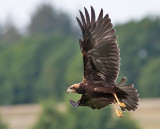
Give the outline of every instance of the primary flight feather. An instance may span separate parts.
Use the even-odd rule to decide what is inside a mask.
[[[79,101],[75,102],[71,99],[70,102],[74,107],[83,106],[87,106],[93,109],[99,109],[103,108],[108,105],[114,103],[116,112],[119,117],[122,117],[122,112],[117,109],[117,102],[123,112],[126,108],[128,111],[137,109],[139,99],[138,96],[137,90],[133,88],[134,84],[124,85],[127,79],[124,77],[119,84],[116,84],[116,80],[119,72],[120,60],[120,54],[118,46],[117,41],[116,42],[117,37],[115,34],[115,30],[107,13],[104,17],[102,8],[99,15],[96,21],[95,11],[91,5],[91,18],[86,8],[84,7],[85,15],[80,11],[81,20],[76,17],[78,23],[82,32],[83,39],[79,39],[79,43],[80,47],[83,57],[84,73],[84,77],[81,83],[74,84],[68,88],[67,93],[74,92],[74,93],[83,94]]]

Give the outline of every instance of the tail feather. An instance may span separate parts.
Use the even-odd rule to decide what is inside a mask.
[[[123,112],[124,111],[127,109],[129,111],[133,110],[134,111],[137,109],[139,100],[139,96],[138,98],[139,94],[137,93],[137,89],[135,89],[133,84],[128,84],[130,85],[124,85],[126,86],[120,85],[117,87],[122,91],[124,91],[122,92],[126,94],[122,97],[119,96],[119,100],[120,98],[121,102],[124,102],[126,106],[125,108],[123,107],[121,108]]]
[[[126,109],[130,111],[133,110],[135,111],[135,108],[132,104],[132,103],[126,100],[123,100],[124,104],[125,102],[126,108]]]

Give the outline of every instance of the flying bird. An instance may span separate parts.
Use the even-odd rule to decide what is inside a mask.
[[[102,8],[99,15],[96,21],[95,11],[91,5],[91,18],[86,8],[84,8],[85,16],[80,10],[81,21],[77,16],[76,18],[82,32],[83,39],[79,39],[79,43],[83,58],[84,76],[82,82],[72,85],[68,88],[67,93],[75,93],[82,94],[82,97],[76,102],[69,100],[73,107],[83,106],[87,106],[93,109],[101,109],[113,103],[114,105],[117,116],[123,117],[122,111],[128,110],[129,111],[133,110],[134,112],[137,108],[139,99],[139,95],[133,84],[125,84],[127,78],[123,77],[121,81],[117,85],[116,81],[119,73],[120,67],[120,51],[118,47],[117,40],[116,42],[117,37],[115,34],[115,30],[107,13],[104,17]],[[119,110],[117,106],[121,107]]]

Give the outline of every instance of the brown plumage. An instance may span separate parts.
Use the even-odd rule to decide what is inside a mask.
[[[126,78],[124,77],[119,84],[116,84],[116,80],[119,72],[120,60],[119,54],[120,56],[118,45],[116,40],[117,36],[115,35],[115,31],[112,24],[108,14],[103,17],[103,10],[101,9],[100,13],[96,21],[95,12],[92,6],[91,9],[91,19],[88,12],[86,8],[84,8],[85,12],[85,17],[80,10],[81,21],[79,18],[76,18],[79,24],[83,36],[83,40],[79,39],[80,48],[83,56],[84,73],[84,77],[82,82],[78,84],[73,85],[68,88],[67,92],[73,92],[78,93],[83,95],[80,100],[76,102],[70,100],[71,104],[75,107],[82,106],[87,106],[93,109],[100,109],[112,103],[116,104],[115,105],[116,111],[118,116],[122,117],[122,113],[117,110],[116,102],[120,106],[123,111],[127,109],[128,110],[136,110],[138,104],[138,100],[139,100],[137,91],[133,88],[133,84],[128,85],[124,85]]]

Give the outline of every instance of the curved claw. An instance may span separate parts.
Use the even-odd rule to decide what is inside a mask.
[[[119,104],[120,107],[126,107],[125,103],[121,102]]]
[[[116,113],[118,117],[122,117],[123,119],[123,115],[122,112],[119,111],[117,112]]]
[[[122,112],[118,110],[115,99],[114,101],[114,105],[116,112],[116,113],[118,117],[122,117],[123,119],[123,113]]]
[[[117,102],[120,107],[126,107],[125,103],[119,101],[119,100],[115,92],[114,94],[113,94]]]

